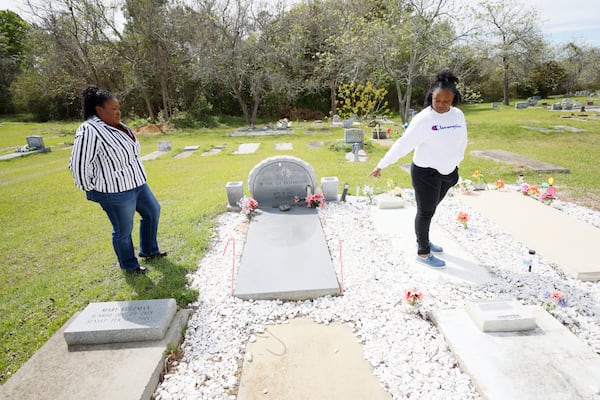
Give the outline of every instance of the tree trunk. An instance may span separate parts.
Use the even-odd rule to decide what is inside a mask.
[[[156,116],[154,112],[150,98],[147,91],[145,87],[142,87],[141,90],[142,96],[145,102],[148,112],[148,114],[150,121],[154,122],[156,118]]]
[[[508,76],[509,72],[508,70],[509,68],[508,61],[506,56],[503,56],[502,60],[503,68],[503,104],[507,106],[509,105],[509,96],[508,92],[509,88],[509,80]]]
[[[398,104],[398,110],[404,124],[407,120],[405,116],[404,105],[404,99],[403,99],[401,86],[399,80],[395,78],[396,79],[394,79],[397,92]]]
[[[331,80],[330,81],[330,95],[331,111],[332,115],[336,115],[337,113],[337,107],[336,103],[337,99],[337,93],[336,89],[335,80],[333,79]]]
[[[257,96],[254,101],[252,113],[251,118],[251,127],[254,127],[255,125],[258,110],[261,100],[260,96]]]

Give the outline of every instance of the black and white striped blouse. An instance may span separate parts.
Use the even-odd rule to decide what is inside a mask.
[[[73,175],[76,186],[85,191],[93,190],[106,193],[112,193],[121,192],[133,189],[146,183],[146,174],[140,156],[140,146],[139,142],[129,128],[123,125],[128,134],[103,122],[99,117],[95,116],[87,120],[77,129],[71,156],[68,166]]]

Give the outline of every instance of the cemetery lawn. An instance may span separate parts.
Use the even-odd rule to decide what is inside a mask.
[[[213,129],[194,129],[157,135],[139,135],[143,154],[155,151],[159,140],[172,140],[173,151],[157,160],[145,162],[150,185],[162,206],[159,239],[162,249],[169,252],[168,258],[148,263],[151,271],[145,276],[126,276],[119,270],[111,245],[111,225],[99,205],[85,200],[84,193],[75,188],[67,164],[77,122],[44,124],[5,122],[0,126],[0,155],[10,153],[17,145],[24,145],[27,135],[41,135],[53,151],[0,162],[0,248],[2,272],[0,276],[0,337],[0,382],[4,382],[25,362],[70,318],[90,302],[145,299],[173,297],[182,308],[197,298],[198,293],[186,286],[186,274],[194,270],[209,246],[215,218],[226,206],[225,183],[232,181],[246,181],[251,168],[266,157],[281,154],[289,154],[303,159],[314,167],[318,180],[324,176],[337,176],[341,183],[350,182],[350,193],[355,194],[357,186],[372,185],[377,193],[385,191],[388,178],[403,187],[410,187],[410,177],[397,165],[387,168],[379,181],[367,176],[387,149],[377,144],[368,146],[369,161],[365,163],[348,163],[344,151],[333,151],[328,146],[344,136],[341,128],[330,128],[329,124],[294,123],[294,134],[280,136],[236,137],[226,136],[236,128],[223,126]],[[600,118],[592,111],[588,117],[564,119],[558,117],[564,113],[536,109],[516,110],[512,107],[491,108],[489,104],[462,106],[468,120],[470,141],[460,175],[469,179],[474,169],[479,169],[490,184],[502,177],[508,183],[514,183],[516,175],[515,167],[471,156],[469,150],[502,149],[569,168],[571,173],[554,175],[559,198],[600,209],[600,176],[595,169],[600,151]],[[556,125],[566,125],[586,129],[582,133],[560,132],[544,133],[519,127],[524,126],[550,127]],[[239,143],[261,142],[260,150],[250,155],[231,155]],[[184,146],[200,145],[200,150],[187,159],[172,159]],[[550,176],[525,173],[528,183],[539,184]],[[217,145],[228,146],[220,153],[207,158],[199,155]],[[294,150],[290,151],[275,151],[275,143],[292,142]],[[307,148],[308,142],[325,142],[322,148]],[[411,155],[402,159],[400,163],[410,163]],[[134,228],[134,243],[137,243],[137,224]],[[392,130],[399,133],[400,127],[395,125]],[[368,127],[364,137],[371,136]]]

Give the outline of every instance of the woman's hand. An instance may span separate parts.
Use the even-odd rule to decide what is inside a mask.
[[[370,174],[369,176],[372,177],[379,178],[381,175],[381,168],[375,168]]]

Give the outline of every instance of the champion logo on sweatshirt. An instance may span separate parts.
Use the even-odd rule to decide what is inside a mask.
[[[431,131],[439,131],[447,129],[452,129],[461,128],[461,126],[459,125],[451,125],[447,126],[439,125],[433,125],[431,129],[433,130]]]

